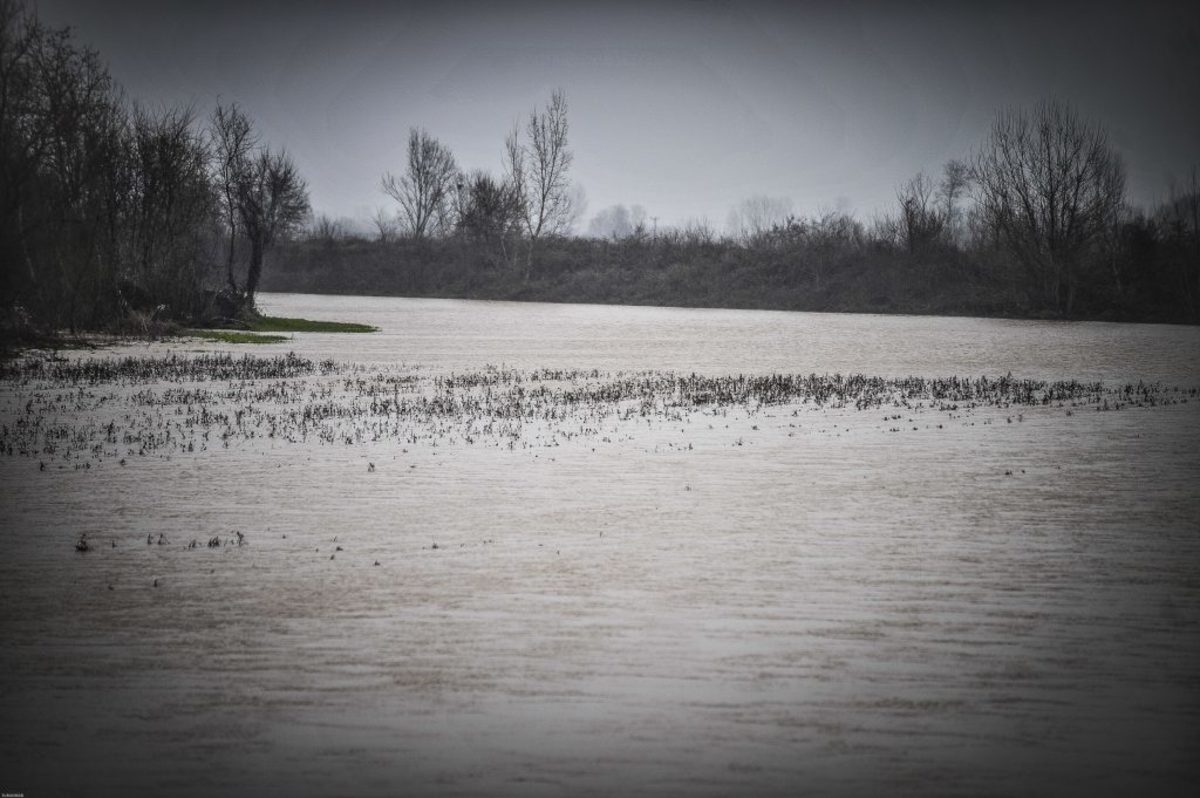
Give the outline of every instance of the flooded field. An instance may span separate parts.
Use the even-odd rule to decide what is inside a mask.
[[[1200,773],[1200,329],[1152,326],[266,295],[268,313],[377,324],[374,335],[297,334],[285,344],[230,348],[198,341],[132,345],[6,365],[0,385],[0,632],[0,789],[28,794],[345,795],[1112,794],[1182,792]]]

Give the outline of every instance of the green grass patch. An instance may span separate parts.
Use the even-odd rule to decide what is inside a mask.
[[[224,330],[206,330],[194,329],[186,331],[188,336],[216,342],[232,344],[254,344],[277,343],[289,340],[287,336],[279,335],[264,335],[251,332]]]
[[[378,328],[370,325],[340,322],[318,321],[296,318],[263,316],[250,323],[250,330],[257,332],[312,332],[335,333],[361,333],[376,332]]]

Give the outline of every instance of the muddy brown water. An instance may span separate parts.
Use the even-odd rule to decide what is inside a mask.
[[[135,454],[0,456],[0,625],[0,789],[34,795],[343,795],[1114,794],[1185,791],[1200,773],[1200,400],[1148,407],[910,408],[859,409],[801,403],[583,417],[574,411],[522,425],[515,436],[468,435],[454,419],[423,426],[417,439],[302,441],[239,434],[218,445]],[[383,329],[369,336],[297,334],[289,342],[232,351],[335,359],[371,374],[403,375],[419,394],[439,376],[485,368],[643,371],[1019,377],[1200,387],[1200,330],[1185,327],[266,295],[269,313],[372,323]],[[86,432],[144,417],[184,434],[175,405],[139,405],[131,395],[169,385],[89,385],[97,399],[58,419]],[[223,350],[213,343],[136,344],[73,357],[155,356]],[[14,425],[34,391],[70,389],[0,381],[0,423]],[[206,547],[239,531],[247,544]],[[73,546],[83,531],[96,546],[82,555]]]

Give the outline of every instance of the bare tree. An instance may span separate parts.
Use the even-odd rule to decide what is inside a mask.
[[[1055,101],[1040,103],[1031,111],[1011,109],[1000,112],[988,139],[973,160],[972,175],[977,184],[981,204],[1003,240],[1025,268],[1032,285],[1057,312],[1070,316],[1073,307],[1078,275],[1090,247],[1104,235],[1104,227],[1124,201],[1125,172],[1122,163],[1099,126],[1083,121],[1071,107]]]
[[[485,172],[478,170],[469,176],[460,176],[457,182],[457,220],[458,229],[488,253],[498,253],[501,262],[510,262],[510,241],[518,234],[523,215],[522,194],[512,179],[497,180]]]
[[[349,228],[345,220],[333,218],[326,214],[322,213],[313,218],[308,228],[308,236],[310,240],[317,241],[328,247],[332,246],[339,241],[345,240],[350,237]]]
[[[520,194],[523,202],[525,200],[527,172],[526,173],[527,152],[525,147],[521,142],[521,131],[519,125],[515,123],[505,139],[505,176],[507,180]]]
[[[245,289],[245,294],[252,307],[266,253],[277,240],[298,228],[310,212],[306,182],[301,177],[292,160],[284,151],[273,153],[263,148],[253,162],[246,177],[239,187],[238,196],[239,215],[251,248],[250,259]]]
[[[397,223],[395,217],[388,214],[384,208],[380,207],[375,212],[370,221],[376,229],[377,233],[377,240],[382,243],[390,243],[395,236],[397,229]]]
[[[459,172],[451,151],[422,129],[412,128],[410,132],[408,144],[408,160],[406,173],[398,178],[387,172],[382,179],[382,190],[399,204],[409,232],[416,239],[424,238],[448,218],[448,204]]]
[[[239,190],[248,180],[252,162],[252,153],[258,145],[258,137],[248,116],[235,104],[225,106],[218,104],[213,113],[210,135],[213,143],[215,178],[220,197],[221,208],[228,235],[228,245],[226,261],[227,282],[231,291],[237,294],[238,288],[234,273],[236,245],[240,223]]]
[[[525,130],[528,143],[521,145],[515,128],[506,141],[507,169],[511,182],[521,190],[525,227],[529,242],[526,270],[527,280],[531,272],[534,247],[543,236],[562,234],[569,229],[575,218],[572,209],[572,193],[566,177],[574,156],[568,148],[567,96],[561,88],[552,93],[549,105],[543,110],[531,110]]]
[[[124,285],[129,285],[155,305],[170,308],[177,317],[199,313],[204,279],[212,265],[215,224],[218,198],[210,179],[210,151],[202,130],[198,129],[191,109],[163,110],[155,114],[135,105],[127,136],[126,155],[128,160],[123,243]]]
[[[958,201],[966,192],[970,183],[970,167],[964,161],[953,159],[946,162],[943,168],[943,175],[938,188],[938,195],[942,204],[941,212],[943,216],[945,229],[944,233],[951,242],[958,244],[962,227]]]
[[[935,201],[935,186],[933,180],[921,172],[901,185],[897,191],[897,195],[901,208],[899,232],[902,245],[912,254],[919,254],[928,251],[929,247],[939,239],[944,229],[945,217]]]

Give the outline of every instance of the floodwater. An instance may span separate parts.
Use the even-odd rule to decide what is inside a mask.
[[[0,790],[28,795],[728,795],[732,794],[955,795],[1184,793],[1200,776],[1200,329],[1165,326],[265,295],[268,313],[378,324],[374,335],[297,334],[287,343],[238,348],[194,341],[128,345],[70,358],[195,358],[222,351],[278,359],[272,376],[215,380],[201,369],[160,378],[130,370],[89,379],[30,372],[0,380],[0,424],[14,454],[0,454]],[[1077,384],[1054,401],[1018,401],[1008,392],[949,399],[905,378],[1004,378]],[[771,397],[734,377],[775,373],[818,377]],[[834,374],[882,377],[857,394]]]

